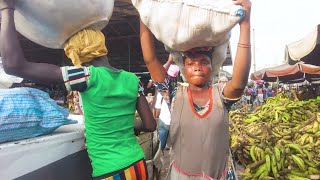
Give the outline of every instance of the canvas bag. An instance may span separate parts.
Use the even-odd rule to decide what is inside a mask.
[[[132,0],[133,5],[136,7],[144,24],[148,27],[158,40],[162,42],[171,49],[177,51],[185,51],[197,47],[216,47],[227,41],[230,37],[230,31],[244,16],[244,11],[242,7],[238,5],[234,5],[232,0]]]
[[[184,66],[182,56],[180,52],[188,50],[197,47],[214,47],[212,62],[212,74],[211,78],[213,83],[217,81],[216,77],[218,76],[219,70],[227,56],[227,49],[229,44],[229,40],[231,35],[230,31],[244,16],[245,12],[241,6],[233,4],[232,0],[132,0],[133,5],[136,7],[144,24],[148,27],[158,40],[164,43],[167,51],[173,55],[174,61],[179,67],[184,81],[186,82],[184,75]]]

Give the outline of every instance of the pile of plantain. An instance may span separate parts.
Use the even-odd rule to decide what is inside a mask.
[[[293,100],[290,99],[288,94],[281,94],[268,98],[265,104],[256,108],[253,112],[249,112],[247,107],[229,112],[230,120],[230,132],[231,140],[230,144],[233,155],[238,162],[246,168],[242,174],[244,179],[262,179],[297,180],[320,179],[320,102],[315,99],[311,99],[306,101],[300,101],[296,98]]]

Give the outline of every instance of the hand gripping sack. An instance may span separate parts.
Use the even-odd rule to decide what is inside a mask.
[[[222,44],[230,39],[230,31],[241,19],[244,15],[244,11],[241,6],[235,5],[233,4],[232,0],[132,0],[133,5],[136,7],[144,24],[148,27],[158,40],[162,42],[171,49],[177,51],[185,51],[197,47],[214,47]]]
[[[28,88],[15,88],[13,89],[6,89],[0,90],[0,143],[30,138],[51,133],[60,126],[75,123],[77,123],[77,121],[67,119],[69,112],[68,110],[59,106],[50,98],[48,94],[42,91],[36,89]]]
[[[15,22],[17,30],[25,37],[36,43],[49,48],[62,49],[65,42],[76,33],[86,28],[102,30],[106,26],[110,19],[114,8],[114,0],[16,0],[15,11]]]

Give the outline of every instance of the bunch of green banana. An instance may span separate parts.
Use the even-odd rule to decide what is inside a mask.
[[[265,104],[259,107],[254,112],[247,112],[248,108],[245,108],[230,112],[230,119],[231,149],[233,154],[240,164],[246,167],[246,171],[242,174],[245,179],[303,179],[320,179],[320,102],[315,100],[302,101],[294,100],[290,100],[288,94],[279,94],[278,96],[269,98]]]

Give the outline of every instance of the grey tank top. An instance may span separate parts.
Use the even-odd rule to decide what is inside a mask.
[[[217,179],[223,178],[225,176],[225,172],[229,155],[229,123],[228,112],[225,107],[221,97],[222,85],[218,84],[211,87],[211,100],[210,104],[211,108],[201,117],[194,109],[190,92],[188,96],[188,86],[179,85],[175,98],[174,107],[172,113],[172,119],[170,127],[170,140],[173,150],[173,160],[180,169],[187,173],[194,174],[204,173],[212,178]]]

